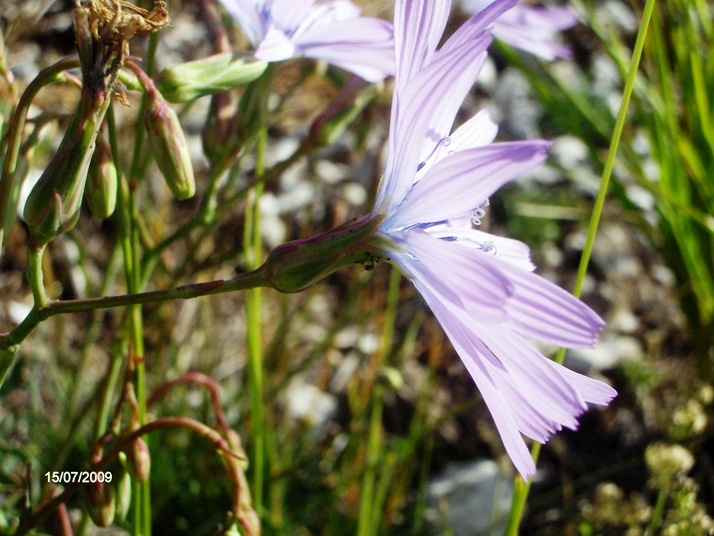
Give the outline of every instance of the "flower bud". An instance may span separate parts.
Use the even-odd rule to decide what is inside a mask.
[[[182,200],[190,198],[195,194],[195,184],[192,164],[186,140],[177,116],[175,112],[157,90],[147,91],[148,101],[145,117],[151,148],[159,168],[172,192],[177,198]]]
[[[45,245],[59,235],[72,229],[78,218],[90,163],[95,147],[95,143],[98,131],[110,101],[109,95],[101,90],[84,90],[74,117],[61,142],[57,152],[30,193],[25,205],[23,216],[29,228],[32,239],[36,246]]]
[[[115,486],[116,506],[114,523],[122,523],[126,520],[131,505],[132,495],[132,486],[131,477],[128,468],[127,456],[124,452],[120,452],[118,456],[120,463],[119,467],[113,477],[113,482]]]
[[[372,266],[375,260],[383,258],[383,255],[369,242],[374,240],[374,233],[381,221],[378,217],[365,216],[325,233],[306,239],[289,242],[278,247],[269,254],[265,264],[267,280],[274,289],[286,293],[297,292],[311,286],[337,269],[352,263],[363,263],[367,266]]]
[[[93,522],[100,527],[106,527],[113,523],[115,517],[116,507],[116,501],[114,487],[109,482],[96,482],[85,487],[85,500],[88,512]]]
[[[131,445],[127,453],[129,466],[133,474],[139,481],[144,482],[149,478],[151,463],[151,457],[148,447],[142,438],[137,438]]]
[[[197,60],[179,64],[163,70],[160,77],[157,87],[168,101],[176,103],[190,101],[203,96],[227,92],[234,88],[247,84],[262,75],[268,64],[249,55],[244,53],[225,52]]]
[[[97,136],[96,148],[90,164],[88,179],[85,195],[86,200],[91,212],[95,217],[104,219],[112,215],[115,209],[117,197],[118,179],[116,168],[109,145],[102,136]]]

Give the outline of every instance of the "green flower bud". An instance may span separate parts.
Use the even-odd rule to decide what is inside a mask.
[[[145,119],[152,151],[158,166],[172,192],[177,198],[182,200],[190,198],[195,194],[195,184],[192,164],[186,140],[177,115],[163,97],[155,90],[147,91],[148,103],[146,110]]]
[[[370,242],[374,242],[374,234],[382,219],[378,217],[363,216],[331,231],[306,239],[289,242],[278,247],[269,254],[265,264],[267,279],[272,287],[281,292],[288,293],[301,291],[338,269],[351,263],[362,263],[367,267],[373,266],[374,262],[385,257]]]
[[[157,87],[168,101],[176,103],[190,101],[203,96],[227,92],[234,88],[247,84],[261,76],[267,67],[267,62],[259,60],[245,53],[225,52],[197,60],[176,65],[162,71]]]
[[[115,490],[111,483],[103,482],[89,484],[85,489],[85,500],[88,512],[93,522],[100,527],[106,527],[113,523],[116,511],[116,505]]]
[[[84,90],[73,119],[65,134],[57,152],[33,188],[25,205],[23,216],[29,228],[33,243],[37,246],[45,245],[59,235],[71,230],[78,219],[89,167],[95,148],[96,137],[110,101],[109,94],[100,90]]]
[[[115,522],[120,523],[125,522],[131,505],[132,493],[131,477],[126,467],[126,456],[123,452],[118,455],[122,463],[117,474],[114,475],[116,502]]]
[[[102,136],[98,136],[95,151],[90,164],[87,188],[86,186],[85,198],[92,214],[96,217],[104,219],[112,215],[115,209],[117,197],[118,179],[116,168],[109,145]]]
[[[133,474],[139,481],[144,482],[149,478],[151,463],[151,457],[148,447],[142,438],[137,438],[131,445],[127,453],[129,466]]]
[[[115,492],[116,500],[114,522],[119,523],[123,523],[127,518],[131,504],[132,494],[132,487],[131,478],[128,472],[124,472],[118,481]]]

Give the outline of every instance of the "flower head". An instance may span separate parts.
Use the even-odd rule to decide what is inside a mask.
[[[380,19],[361,17],[359,8],[347,0],[222,0],[222,4],[240,25],[251,44],[256,47],[255,58],[270,62],[280,61],[301,55],[311,58],[325,60],[332,64],[354,73],[368,81],[378,81],[394,73],[394,56],[391,24]]]
[[[557,33],[572,27],[579,21],[573,10],[567,7],[543,7],[521,4],[506,12],[495,22],[492,32],[495,37],[513,46],[534,54],[547,60],[553,60],[559,57],[568,59],[571,55],[570,49],[557,41]],[[465,11],[470,14],[478,13],[493,2],[493,0],[462,0],[462,4]]]
[[[434,313],[473,378],[491,412],[508,453],[524,479],[536,471],[521,434],[543,443],[561,427],[577,428],[577,417],[587,409],[587,403],[606,404],[617,394],[609,386],[568,370],[543,356],[527,342],[526,338],[569,347],[592,346],[604,322],[582,302],[534,273],[527,246],[515,240],[495,236],[477,229],[491,195],[501,186],[544,161],[549,144],[543,140],[493,144],[497,129],[483,110],[452,132],[455,116],[485,61],[491,25],[518,0],[495,0],[456,31],[440,49],[436,50],[447,20],[450,2],[441,0],[397,0],[395,10],[396,72],[387,167],[372,215],[383,219],[377,229],[378,247],[408,275]]]

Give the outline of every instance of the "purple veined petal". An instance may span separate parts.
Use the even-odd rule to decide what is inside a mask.
[[[333,0],[327,4],[323,1],[314,9],[314,13],[321,23],[330,23],[343,20],[349,20],[359,18],[361,14],[361,8],[353,3],[351,0]]]
[[[482,34],[481,39],[474,39],[470,46],[457,50],[448,56],[442,56],[442,62],[434,62],[420,72],[404,90],[400,97],[406,113],[414,118],[405,122],[402,118],[399,123],[413,133],[418,128],[425,128],[421,151],[417,160],[419,166],[423,167],[434,162],[435,152],[452,151],[450,134],[456,116],[466,96],[473,86],[486,60],[486,48],[491,41],[490,35]],[[419,103],[420,99],[416,98],[424,91],[425,84],[431,84],[440,79],[433,89],[435,94],[441,97],[436,99],[432,94],[430,106],[417,108],[411,103]]]
[[[306,57],[323,59],[334,65],[354,73],[371,82],[377,82],[394,73],[394,55],[391,26],[385,21],[373,18],[360,18],[352,20],[340,21],[313,27],[300,36],[297,44]]]
[[[561,373],[566,368],[550,360],[537,351],[520,337],[505,326],[491,326],[474,324],[470,329],[474,334],[503,364],[508,375],[505,382],[515,389],[517,393],[526,398],[521,404],[529,408],[528,420],[532,423],[539,423],[539,427],[528,430],[521,428],[522,432],[533,439],[543,442],[547,440],[550,435],[564,426],[574,430],[578,427],[577,418],[588,408],[585,399]],[[542,417],[536,419],[536,413]],[[501,389],[507,389],[504,384]]]
[[[595,312],[582,302],[556,285],[535,274],[516,269],[506,264],[502,268],[508,275],[510,280],[515,287],[515,293],[507,305],[509,327],[521,335],[559,346],[572,347],[592,347],[595,343],[596,335],[606,324]]]
[[[358,52],[353,45],[345,44],[332,44],[334,45],[314,46],[305,49],[305,57],[325,60],[329,63],[363,78],[365,81],[374,83],[383,80],[393,72],[394,66],[391,56],[392,51],[377,47],[372,51],[365,45]]]
[[[275,25],[271,23],[266,34],[256,50],[254,54],[256,58],[269,62],[275,62],[290,59],[296,55],[296,49],[294,44],[284,32]]]
[[[455,75],[448,88],[449,94],[439,99],[432,99],[442,101],[437,111],[429,117],[427,146],[422,150],[420,162],[433,151],[434,145],[451,132],[454,119],[464,99],[475,82],[485,61],[485,52],[491,41],[489,33],[489,25],[498,17],[516,4],[518,0],[497,0],[482,12],[472,17],[458,29],[446,42],[441,49],[434,53],[432,58],[413,79],[410,83],[399,87],[399,96],[404,114],[408,116],[413,114],[430,116],[425,109],[412,110],[407,103],[410,92],[425,92],[425,87],[431,87],[431,81],[446,69]]]
[[[328,3],[321,3],[309,10],[306,16],[292,34],[292,38],[299,42],[302,35],[310,30],[324,26],[329,26],[338,21],[357,21],[360,17],[361,10],[349,0],[334,0]]]
[[[417,73],[428,63],[437,47],[447,23],[451,6],[451,0],[415,0],[395,2],[394,25],[395,59],[395,75],[390,124],[390,134],[388,142],[388,159],[385,177],[380,184],[375,205],[375,213],[388,209],[396,205],[411,185],[421,149],[421,145],[405,154],[398,148],[400,121],[405,121],[410,111],[407,106],[400,103],[402,90]],[[403,156],[408,160],[408,164],[400,166]],[[407,174],[398,173],[406,170]],[[413,151],[417,156],[411,156]]]
[[[565,30],[575,26],[578,22],[578,15],[569,7],[545,7],[523,4],[503,16],[501,20],[509,24],[519,24],[525,27],[532,27],[535,29],[541,29],[543,35],[548,34],[552,36],[555,32]]]
[[[558,8],[533,6],[521,4],[500,16],[494,25],[493,32],[494,36],[511,45],[536,55],[550,61],[559,57],[568,58],[572,54],[568,47],[558,43],[558,32],[574,26],[578,20],[576,15],[569,7]],[[494,0],[462,0],[463,9],[468,13],[477,14],[489,8]]]
[[[464,303],[478,303],[478,310],[474,314],[481,320],[487,322],[502,322],[506,320],[505,307],[511,293],[510,284],[500,271],[491,269],[487,259],[475,251],[452,242],[431,237],[421,229],[411,229],[399,233],[399,241],[405,248],[405,252],[389,252],[393,260],[417,281],[429,287],[442,301],[450,303],[455,308],[464,308]]]
[[[465,96],[473,84],[486,58],[486,49],[492,40],[490,34],[484,33],[477,41],[453,51],[439,62],[424,68],[404,87],[393,102],[391,131],[389,141],[389,151],[385,177],[380,187],[376,206],[381,210],[387,212],[400,203],[414,182],[419,165],[427,155],[437,149],[450,131],[455,116]]]
[[[566,379],[580,394],[587,403],[602,405],[608,405],[617,395],[617,391],[608,385],[573,371],[563,366],[561,373]],[[553,362],[554,366],[558,364]]]
[[[587,409],[586,402],[607,404],[617,393],[609,386],[576,373],[544,357],[506,327],[477,323],[458,309],[449,308],[423,282],[415,281],[416,285],[439,321],[477,386],[492,415],[507,452],[522,476],[526,478],[535,473],[535,467],[521,434],[543,443],[564,426],[575,430],[578,425],[577,418]]]
[[[485,109],[480,111],[463,124],[448,136],[449,144],[441,143],[430,159],[432,163],[436,163],[448,154],[476,147],[484,146],[492,143],[496,136],[499,127],[491,120],[488,110]]]
[[[257,46],[261,41],[266,31],[266,26],[267,20],[262,17],[254,0],[220,0],[221,3],[228,12],[237,22],[249,41],[253,46]]]
[[[451,142],[450,147],[453,152],[457,152],[465,149],[487,145],[493,142],[498,131],[498,126],[491,120],[489,111],[485,109],[480,111],[454,131],[450,136]]]
[[[415,184],[397,211],[384,222],[387,229],[394,229],[421,223],[425,224],[445,221],[469,213],[476,204],[491,196],[501,186],[543,162],[550,143],[540,140],[535,141],[499,143],[465,150],[448,156],[435,164],[421,180]]]
[[[419,281],[415,281],[415,285],[435,315],[470,374],[491,414],[507,453],[513,462],[517,470],[526,480],[535,473],[535,464],[524,441],[508,402],[499,390],[493,376],[499,369],[473,348],[472,335],[464,331],[463,325],[429,288],[425,286]]]
[[[510,380],[508,384],[525,396],[533,410],[542,414],[545,419],[553,420],[549,426],[553,432],[563,426],[576,430],[578,425],[577,419],[587,408],[588,403],[607,405],[618,393],[608,385],[575,372],[542,355],[525,341],[503,326],[477,328],[477,336],[493,351],[498,355],[508,371]],[[522,432],[533,439],[543,442],[549,437],[547,433],[540,438],[521,428]],[[540,432],[546,432],[548,427],[544,427]],[[503,383],[501,389],[507,389]]]
[[[460,47],[472,40],[482,32],[485,31],[511,13],[509,10],[515,9],[519,0],[488,0],[481,9],[472,11],[473,16],[466,22],[450,37],[439,51],[435,54],[435,61],[439,55],[449,53],[452,49]]]
[[[272,22],[279,28],[285,32],[291,34],[301,25],[309,20],[310,13],[314,8],[314,0],[273,0],[270,6],[270,11]]]
[[[558,32],[574,25],[578,20],[569,9],[554,9],[538,8],[534,6],[520,6],[509,17],[505,17],[494,26],[493,33],[495,37],[511,45],[549,61],[559,58],[570,58],[572,53],[569,47],[558,42]]]
[[[465,225],[454,226],[451,222],[430,227],[426,231],[434,237],[455,239],[466,246],[473,248],[485,255],[496,257],[501,261],[508,263],[520,270],[531,272],[536,268],[530,257],[530,248],[524,243],[514,239],[498,236],[471,228],[471,218],[467,216],[463,218]]]
[[[400,89],[427,64],[437,47],[446,26],[451,6],[451,0],[414,0],[410,1],[396,2],[394,15],[396,60],[395,93],[399,93]]]

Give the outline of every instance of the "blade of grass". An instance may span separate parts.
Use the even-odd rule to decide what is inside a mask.
[[[626,118],[630,100],[632,94],[649,24],[655,4],[655,0],[647,0],[632,55],[630,66],[623,91],[623,95],[602,176],[599,190],[593,210],[588,229],[586,242],[579,266],[573,292],[574,296],[579,296],[581,292],[603,209],[615,160]],[[526,482],[518,476],[514,483],[514,494],[505,535],[510,536],[517,536],[524,512],[527,498],[531,484],[530,480]],[[541,443],[533,443],[532,452],[533,459],[537,462],[541,447]],[[556,357],[555,361],[562,363],[566,351],[561,348]]]

